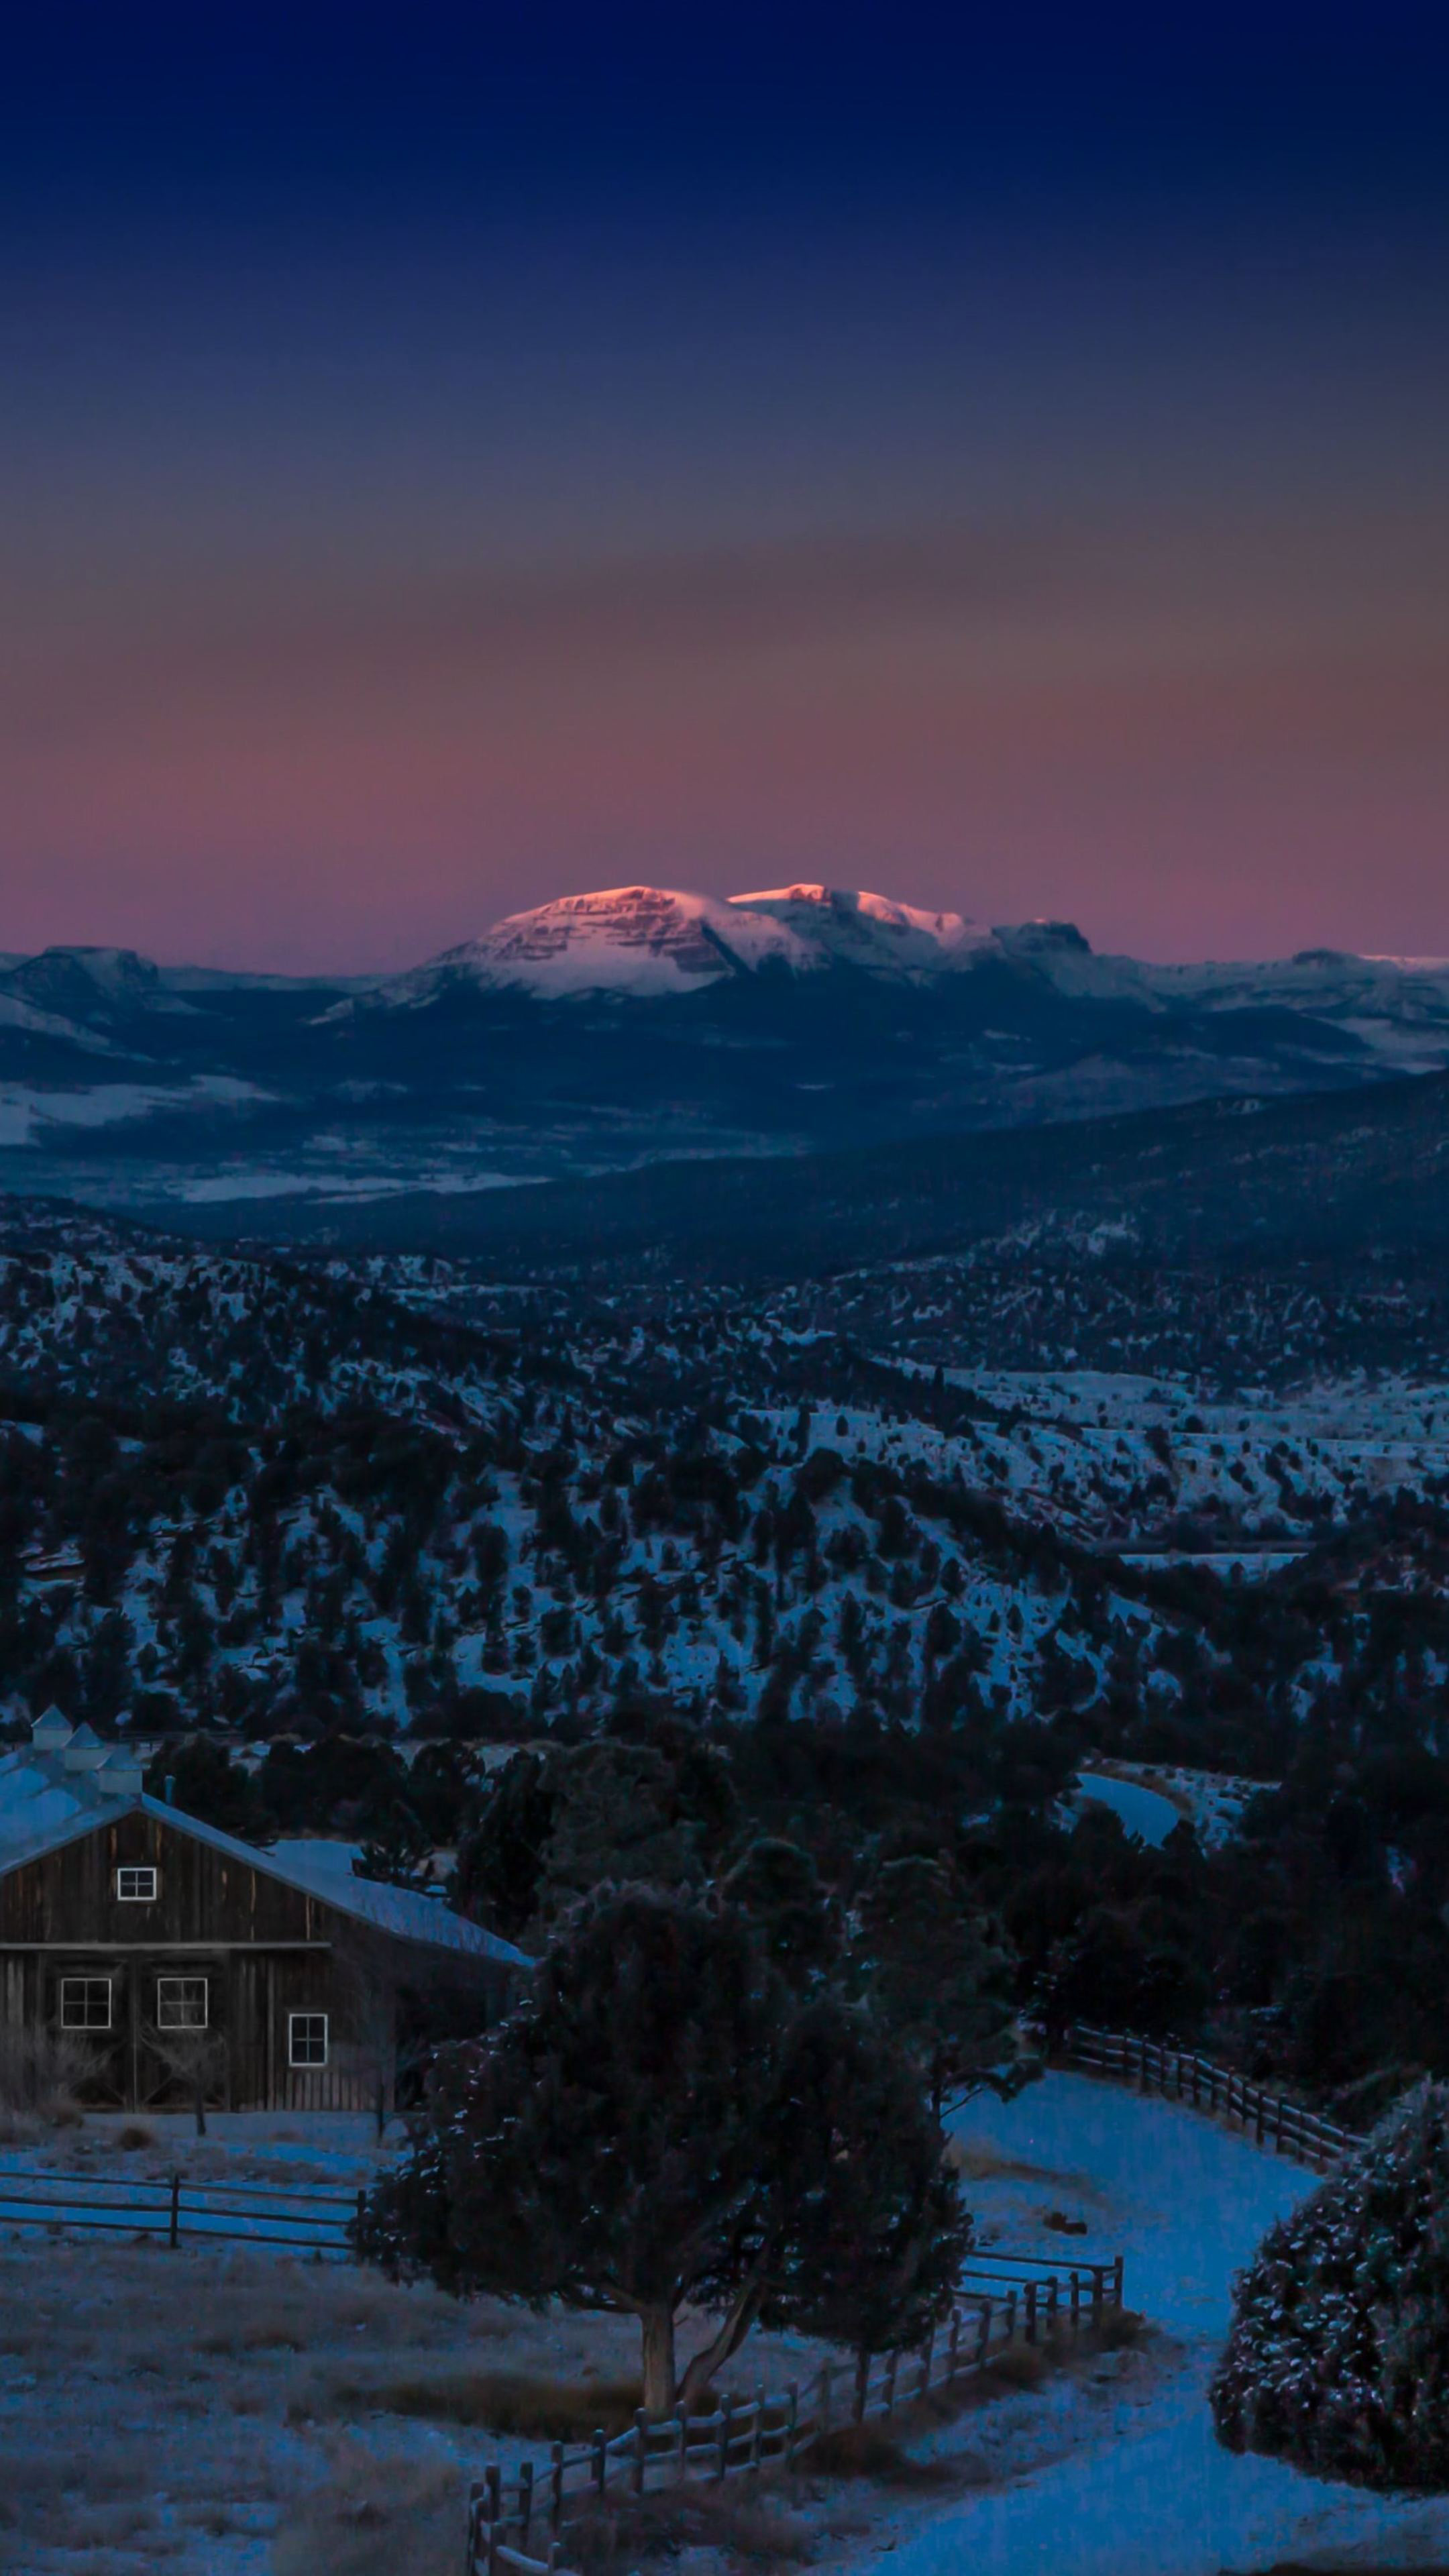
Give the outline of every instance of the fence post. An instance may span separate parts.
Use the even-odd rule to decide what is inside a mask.
[[[885,2412],[887,2419],[893,2416],[895,2407],[898,2360],[897,2350],[893,2346],[887,2356],[885,2386]]]
[[[178,2170],[174,2171],[171,2182],[169,2225],[169,2244],[171,2251],[179,2247],[181,2178]]]
[[[1072,2330],[1074,2335],[1078,2332],[1080,2324],[1080,2275],[1074,2267],[1070,2275],[1070,2318]]]
[[[1028,2281],[1025,2286],[1025,2337],[1028,2345],[1035,2345],[1037,2338],[1037,2284],[1033,2281]]]
[[[533,2506],[534,2468],[532,2461],[526,2460],[520,2465],[519,2480],[518,2518],[521,2530],[521,2547],[526,2554],[530,2535]]]
[[[1193,2057],[1192,2101],[1195,2108],[1199,2108],[1201,2100],[1201,2085],[1202,2061],[1195,2051]]]
[[[597,2429],[592,2438],[592,2450],[591,2471],[596,2493],[602,2498],[606,2492],[607,2470],[607,2456],[606,2437],[603,2429]]]
[[[798,2425],[798,2383],[791,2382],[787,2391],[787,2410],[785,2441],[785,2457],[787,2472],[793,2474],[796,2462],[796,2448]]]
[[[496,2520],[490,2522],[487,2527],[486,2576],[498,2576],[499,2525]]]
[[[752,2479],[757,2481],[761,2469],[765,2405],[765,2392],[763,2383],[758,2383],[756,2389],[754,2418],[752,2432],[749,2468]]]
[[[1285,2105],[1283,2098],[1278,2097],[1275,2130],[1275,2153],[1281,2157],[1283,2151]]]
[[[993,2311],[991,2299],[987,2297],[983,2300],[979,2316],[976,2359],[978,2367],[984,2366],[989,2350]]]
[[[647,2421],[646,2412],[642,2407],[636,2410],[634,2422],[635,2444],[632,2485],[636,2498],[644,2494],[647,2439],[646,2427]]]
[[[930,2392],[934,2344],[934,2327],[928,2331],[923,2351],[919,2392],[919,2399],[924,2400]]]
[[[550,2507],[550,2534],[556,2536],[561,2526],[564,2495],[564,2443],[555,2440],[551,2450]]]
[[[1060,2293],[1060,2286],[1057,2276],[1051,2275],[1047,2285],[1048,2337],[1053,2339],[1057,2330]]]
[[[482,2482],[476,2480],[470,2483],[468,2503],[466,2550],[464,2576],[475,2576],[484,2491]]]
[[[733,2397],[727,2394],[720,2399],[720,2429],[718,2445],[717,2474],[721,2480],[726,2479],[729,2473],[732,2424]]]
[[[1256,2133],[1255,2142],[1259,2147],[1263,2146],[1265,2135],[1266,2109],[1266,2098],[1260,2085],[1257,2091]]]
[[[819,2375],[818,2421],[817,2426],[818,2434],[823,2437],[830,2429],[833,2365],[828,2359],[822,2365]]]
[[[1120,2310],[1123,2304],[1124,2256],[1120,2251],[1115,2259],[1113,2267],[1113,2306]]]
[[[680,2482],[684,2481],[687,2475],[688,2463],[687,2457],[689,2420],[682,2410],[677,2417],[676,2461],[677,2477]]]
[[[491,2463],[485,2471],[486,2503],[486,2517],[490,2526],[496,2526],[501,2518],[502,2507],[501,2492],[501,2472],[498,2463]]]
[[[870,2357],[863,2347],[857,2354],[854,2401],[854,2420],[858,2424],[864,2420],[867,2396]]]

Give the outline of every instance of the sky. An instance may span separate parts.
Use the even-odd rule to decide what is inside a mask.
[[[1449,24],[1440,8],[992,9],[521,6],[77,8],[59,1],[8,32],[0,146],[0,952],[73,939],[234,966],[362,971],[410,964],[511,911],[589,886],[648,881],[723,892],[799,880],[861,885],[990,921],[1072,917],[1098,947],[1160,957],[1275,955],[1311,945],[1449,955]]]

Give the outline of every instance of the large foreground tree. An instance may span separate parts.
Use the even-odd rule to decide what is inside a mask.
[[[1212,2388],[1212,2405],[1219,2438],[1232,2450],[1268,2452],[1316,2475],[1377,2489],[1431,2492],[1449,2488],[1449,2085],[1423,2084],[1391,2112],[1338,2172],[1270,2233],[1238,2286],[1232,2334]]]
[[[376,2186],[360,2231],[361,2250],[394,2272],[426,2272],[450,2291],[635,2314],[641,2327],[645,2403],[656,2416],[693,2405],[757,2320],[871,2345],[914,2340],[946,2307],[971,2231],[910,2061],[865,2017],[827,1995],[800,2000],[739,1914],[640,1888],[603,1891],[565,1923],[523,2006],[487,2040],[440,2052],[408,2161]],[[712,2341],[676,2376],[675,2325],[686,2304],[718,2320]]]

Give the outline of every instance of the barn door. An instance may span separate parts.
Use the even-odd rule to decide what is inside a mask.
[[[36,2080],[59,2098],[68,2094],[89,2107],[124,2107],[128,2099],[127,2034],[129,2003],[126,1966],[114,1959],[67,1956],[49,1968],[43,2000],[43,2027],[37,2038]]]
[[[225,1988],[214,1958],[169,1957],[140,1963],[134,1972],[133,2023],[134,2107],[188,2109],[200,2098],[207,2108],[224,2108],[227,2096]]]

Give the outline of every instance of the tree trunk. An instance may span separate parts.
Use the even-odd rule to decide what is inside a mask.
[[[686,2414],[692,2412],[717,2372],[737,2351],[752,2329],[764,2292],[764,2280],[756,2279],[741,2293],[713,2341],[691,2359],[686,2368],[679,2390],[679,2412]]]
[[[199,2138],[207,2135],[206,2124],[204,2080],[197,2083],[194,2096],[194,2110],[196,2133]]]
[[[645,2412],[652,2418],[664,2419],[674,2415],[676,2401],[675,2326],[673,2306],[660,2305],[640,2311]]]

